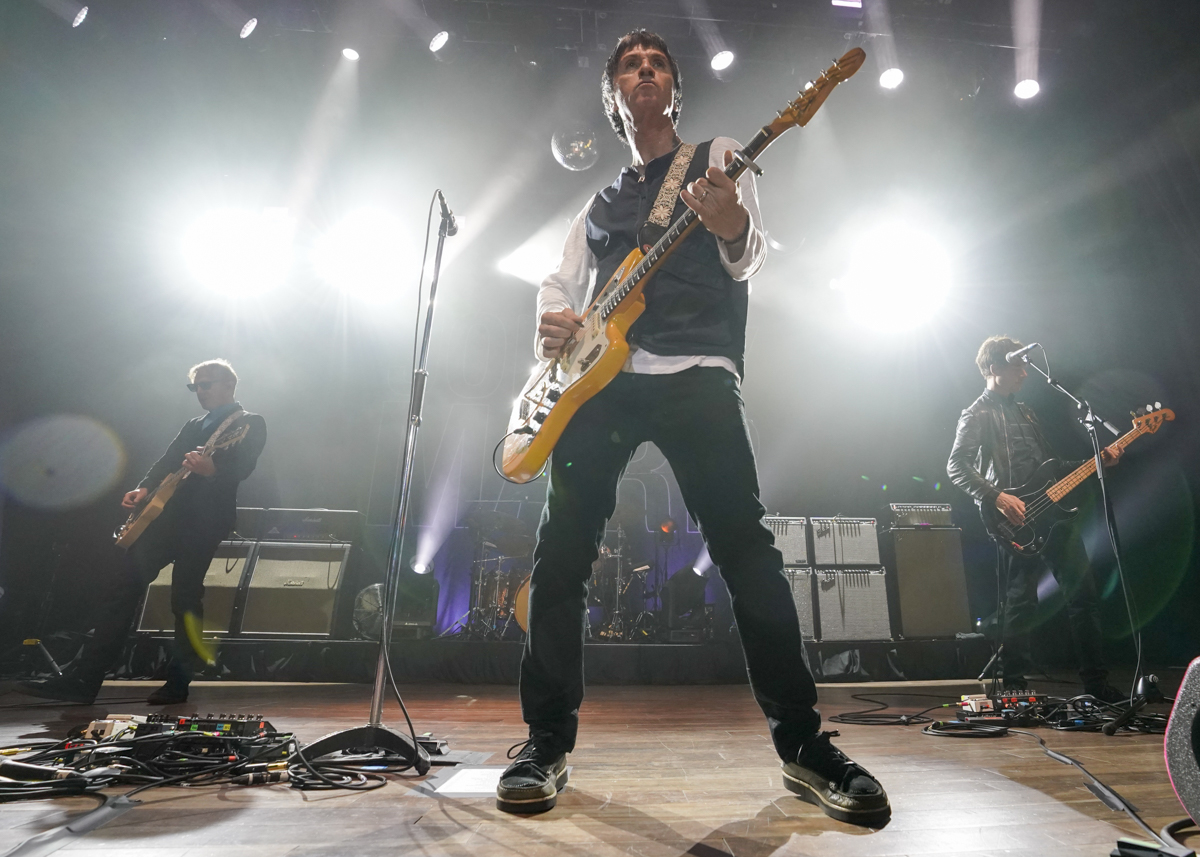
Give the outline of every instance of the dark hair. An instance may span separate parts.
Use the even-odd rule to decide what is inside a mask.
[[[986,379],[990,374],[990,366],[995,365],[1001,365],[1005,363],[1005,357],[1009,352],[1017,350],[1023,346],[1021,342],[1008,336],[1001,335],[990,337],[983,342],[977,354],[976,363],[981,373]]]
[[[673,101],[671,117],[673,123],[678,123],[682,101],[682,84],[680,71],[663,38],[657,34],[644,29],[639,29],[630,32],[620,39],[607,60],[602,77],[602,99],[605,112],[615,133],[624,142],[628,142],[622,119],[615,103],[613,81],[619,61],[628,50],[634,47],[641,47],[657,49],[667,56],[673,81]]]

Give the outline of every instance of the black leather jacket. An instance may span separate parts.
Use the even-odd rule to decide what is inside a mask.
[[[947,473],[952,483],[980,503],[985,501],[993,505],[1002,488],[1019,487],[1011,485],[1011,449],[1009,441],[1009,426],[1004,414],[995,399],[985,391],[972,405],[963,411],[958,422],[955,439],[947,465]],[[1047,458],[1054,456],[1042,432],[1036,415],[1032,409],[1022,403],[1016,403],[1022,414],[1029,420],[1038,436],[1040,446]],[[1061,470],[1073,469],[1080,462],[1064,462]]]

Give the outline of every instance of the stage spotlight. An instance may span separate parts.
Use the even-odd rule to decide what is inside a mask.
[[[257,212],[241,209],[225,208],[211,210],[198,218],[186,232],[183,241],[184,259],[193,277],[207,288],[229,295],[239,295],[266,291],[281,284],[290,269],[294,223],[286,209],[267,209]]]
[[[882,87],[886,89],[895,89],[902,83],[904,76],[902,69],[893,67],[886,70],[880,75],[879,82]]]
[[[1039,83],[1035,80],[1031,79],[1025,79],[1016,84],[1014,91],[1015,96],[1021,99],[1028,99],[1034,97],[1039,93],[1040,89]]]
[[[86,5],[81,7],[77,14],[75,16],[72,23],[73,28],[79,27],[86,19],[88,14],[89,9]]]
[[[240,32],[239,37],[242,39],[249,37],[255,29],[257,25],[257,18],[250,18],[243,26]]]
[[[414,558],[410,563],[410,567],[413,572],[417,574],[426,574],[432,570],[430,565],[423,562],[421,562]]]
[[[880,330],[901,330],[917,326],[930,320],[944,303],[950,288],[950,262],[945,250],[931,236],[904,223],[884,223],[859,236],[853,248],[847,275],[833,286],[843,292],[850,315],[867,326]]]
[[[735,57],[733,52],[729,50],[721,50],[713,56],[710,62],[711,68],[715,71],[722,71],[728,69],[732,64]]]
[[[346,59],[352,61],[359,61],[360,55],[358,51],[352,48],[344,48],[341,55]]]
[[[449,31],[440,31],[429,41],[429,50],[435,54],[445,47],[451,37]]]
[[[398,241],[402,234],[401,224],[394,216],[374,209],[363,209],[349,214],[317,240],[313,255],[313,264],[318,276],[343,291],[378,301],[397,297],[401,291],[402,255]]]

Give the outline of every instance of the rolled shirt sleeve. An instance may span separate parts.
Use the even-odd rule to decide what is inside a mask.
[[[569,307],[581,315],[598,261],[587,242],[586,231],[586,217],[594,201],[594,195],[574,219],[564,243],[563,255],[557,270],[546,277],[539,288],[535,321],[535,354],[539,360],[545,360],[536,326],[544,313],[560,311]]]
[[[737,182],[742,203],[749,213],[750,227],[747,235],[745,248],[740,258],[735,261],[730,260],[726,243],[718,239],[717,243],[723,267],[735,281],[745,281],[758,272],[766,258],[767,246],[758,201],[754,173],[747,169],[742,173]],[[710,147],[710,165],[724,170],[724,152],[739,150],[742,146],[734,139],[727,137],[716,137]]]

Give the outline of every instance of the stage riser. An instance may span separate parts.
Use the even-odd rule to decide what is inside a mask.
[[[928,641],[829,643],[806,642],[806,655],[818,681],[884,681],[960,679],[976,675],[990,654],[983,640]],[[227,641],[219,646],[219,666],[197,678],[238,681],[371,682],[378,652],[374,644],[361,641],[293,640],[260,640],[256,641]],[[585,683],[593,685],[696,685],[741,684],[747,681],[741,647],[735,642],[696,645],[626,644],[588,644],[585,651]],[[391,661],[398,683],[518,684],[522,644],[447,640],[406,640],[393,643]],[[168,639],[142,635],[128,648],[115,677],[141,679],[164,678]]]

